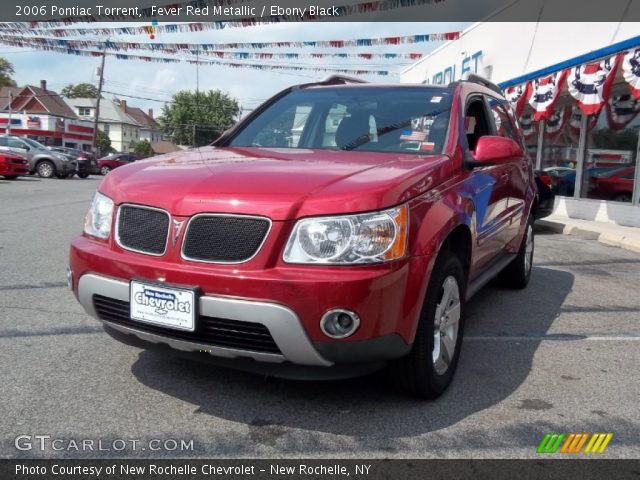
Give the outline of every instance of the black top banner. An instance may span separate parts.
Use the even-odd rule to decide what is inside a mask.
[[[227,460],[184,460],[0,460],[0,477],[4,480],[194,480],[227,479],[285,480],[294,479],[336,479],[349,478],[373,480],[418,480],[478,480],[489,479],[494,480],[573,479],[590,480],[613,479],[618,480],[637,479],[640,468],[640,460],[410,460],[343,460],[339,459],[321,460],[288,459],[284,460],[257,460],[249,459]]]
[[[419,21],[431,22],[514,21],[603,22],[640,21],[640,2],[629,0],[477,0],[264,0],[93,0],[39,0],[27,2],[12,0],[0,4],[0,22],[19,22],[22,27],[43,28],[55,26],[46,24],[57,23],[61,25],[94,22],[140,22],[151,21],[160,23],[183,22],[240,22],[246,25],[265,23],[305,21],[382,21],[386,22]],[[42,24],[29,24],[36,21]]]

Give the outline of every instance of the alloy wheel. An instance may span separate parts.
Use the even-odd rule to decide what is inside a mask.
[[[457,280],[452,274],[445,278],[441,287],[441,291],[440,300],[436,307],[434,323],[434,342],[433,346],[432,357],[434,368],[437,374],[442,375],[447,371],[454,357],[457,343],[459,324],[461,313],[460,290]]]

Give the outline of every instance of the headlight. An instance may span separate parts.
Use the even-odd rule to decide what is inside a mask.
[[[114,206],[114,202],[106,196],[98,192],[96,192],[85,218],[84,228],[84,232],[89,235],[103,239],[107,239],[111,231],[112,217]]]
[[[338,265],[377,263],[402,258],[406,252],[408,221],[408,207],[404,205],[399,207],[383,211],[356,215],[308,218],[298,221],[286,245],[283,258],[286,263],[338,264]]]

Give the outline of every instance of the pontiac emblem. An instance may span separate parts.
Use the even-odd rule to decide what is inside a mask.
[[[173,229],[172,246],[175,247],[185,221],[180,221],[173,219]]]

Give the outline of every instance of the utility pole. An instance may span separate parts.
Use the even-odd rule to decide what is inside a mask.
[[[6,132],[9,136],[11,133],[12,111],[12,108],[13,94],[11,91],[9,94],[9,103],[8,108],[9,106],[8,116],[8,120]]]
[[[93,142],[93,149],[97,154],[97,142],[98,124],[100,109],[101,96],[103,85],[104,74],[104,70],[106,54],[106,44],[105,42],[99,73],[98,92],[96,102],[95,116],[94,121]]]

